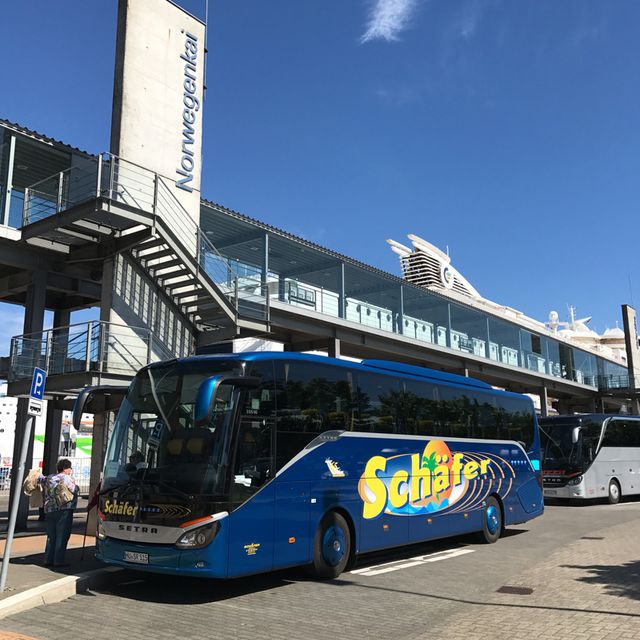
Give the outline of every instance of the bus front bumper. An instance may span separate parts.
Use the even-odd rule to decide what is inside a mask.
[[[201,549],[179,549],[173,545],[161,545],[137,543],[108,537],[102,540],[97,540],[96,549],[96,558],[108,564],[142,571],[175,575],[185,575],[218,578],[225,578],[227,573],[226,559],[221,550],[222,544],[215,544],[215,540],[207,546]]]
[[[567,485],[563,487],[544,487],[543,492],[544,498],[573,499],[586,498],[584,487],[581,485],[571,486]]]

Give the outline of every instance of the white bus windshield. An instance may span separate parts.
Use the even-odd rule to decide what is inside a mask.
[[[545,470],[563,470],[569,472],[584,472],[591,464],[595,458],[602,425],[590,422],[582,424],[575,422],[554,423],[541,420],[539,425],[542,456],[542,465]],[[579,427],[577,442],[573,442],[573,432],[576,427]]]

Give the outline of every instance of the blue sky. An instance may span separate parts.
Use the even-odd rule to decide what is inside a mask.
[[[453,263],[484,296],[544,321],[553,308],[566,320],[568,304],[575,305],[579,316],[593,315],[592,327],[601,332],[620,319],[620,303],[640,303],[640,276],[637,244],[640,195],[640,87],[634,73],[640,58],[640,3],[629,0],[517,0],[211,0],[207,92],[204,114],[204,197],[388,271],[399,274],[399,263],[384,239],[404,241],[411,232],[451,252]],[[113,69],[116,2],[34,1],[4,4],[1,24],[0,115],[95,153],[108,147]],[[8,351],[7,335],[22,332],[19,310],[0,305],[0,354]],[[182,3],[195,12],[202,12],[201,0]]]

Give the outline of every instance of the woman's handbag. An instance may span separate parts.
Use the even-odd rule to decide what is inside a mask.
[[[64,507],[74,500],[76,494],[71,490],[69,489],[63,481],[59,481],[54,490],[54,495],[56,504],[59,508]]]

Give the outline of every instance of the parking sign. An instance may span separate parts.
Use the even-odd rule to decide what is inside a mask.
[[[46,379],[46,371],[36,367],[34,370],[31,388],[30,393],[30,397],[37,400],[43,400],[44,391]]]

